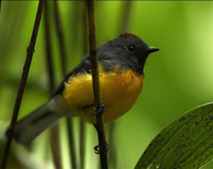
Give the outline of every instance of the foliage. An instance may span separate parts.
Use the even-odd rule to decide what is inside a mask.
[[[150,45],[160,47],[161,51],[149,57],[145,69],[146,76],[143,90],[135,106],[124,116],[116,121],[116,127],[113,142],[116,153],[116,163],[111,164],[111,168],[118,168],[127,169],[134,168],[141,154],[155,135],[168,123],[187,110],[201,104],[212,101],[213,92],[212,88],[213,84],[212,71],[213,73],[213,61],[212,56],[213,52],[212,43],[213,32],[212,15],[212,8],[213,4],[211,2],[171,1],[133,1],[131,7],[129,24],[126,30],[137,35]],[[8,122],[11,117],[14,102],[30,36],[32,29],[37,8],[37,1],[3,1],[0,18],[0,111],[0,117],[1,123]],[[44,24],[42,23],[40,29],[27,85],[24,95],[19,118],[24,116],[38,106],[44,103],[48,98],[48,87],[47,74],[45,66]],[[65,39],[65,44],[69,58],[67,62],[70,70],[81,61],[80,60],[85,53],[82,49],[83,42],[85,41],[82,32],[83,25],[82,8],[83,2],[71,1],[60,1],[59,8],[61,13]],[[98,45],[102,44],[121,33],[119,28],[122,18],[121,14],[123,1],[96,1],[96,25]],[[47,131],[42,136],[35,140],[30,149],[33,154],[39,159],[43,159],[48,163],[52,164]],[[86,167],[91,168],[97,165],[98,158],[92,150],[97,143],[96,133],[92,126],[87,125],[86,156]],[[61,81],[59,58],[60,53],[57,42],[53,22],[53,16],[51,16],[51,42],[54,58],[54,64],[58,85]],[[64,168],[68,168],[69,160],[68,156],[66,134],[64,131],[64,120],[60,121],[61,127],[62,156]],[[78,119],[74,119],[76,142],[79,143],[78,130]],[[212,165],[210,164],[204,169],[210,169]],[[14,147],[19,146],[14,142]],[[2,151],[1,145],[0,156]]]
[[[183,115],[169,125],[158,134],[153,140],[143,154],[136,166],[135,169],[164,169],[171,168],[178,169],[176,168],[184,169],[188,169],[199,168],[205,164],[213,159],[213,153],[212,148],[213,142],[212,138],[213,122],[213,103],[204,105],[194,109]]]

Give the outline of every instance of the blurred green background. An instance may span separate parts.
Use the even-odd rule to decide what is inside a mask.
[[[96,1],[96,26],[98,46],[118,36],[123,31],[122,24],[126,19],[127,23],[126,31],[136,34],[151,46],[160,47],[160,51],[151,55],[148,59],[145,68],[145,72],[146,76],[143,90],[135,106],[125,115],[115,122],[113,138],[113,155],[115,162],[111,162],[111,168],[132,169],[135,165],[142,153],[156,134],[162,130],[165,126],[185,112],[197,106],[208,102],[212,102],[213,98],[213,45],[213,2],[191,1],[134,1],[130,2],[118,1]],[[16,2],[3,1],[0,19],[0,141],[0,158],[2,155],[4,142],[3,133],[11,118],[16,95],[26,54],[26,49],[29,43],[37,8],[38,2],[32,1],[24,1]],[[28,80],[21,107],[19,118],[23,117],[35,108],[47,101],[49,96],[48,92],[47,75],[45,64],[45,54],[44,20],[42,20],[36,45],[33,59]],[[68,54],[68,65],[70,70],[78,64],[85,53],[83,49],[84,42],[83,31],[85,26],[83,16],[84,2],[70,1],[58,1],[62,22],[62,26],[65,39],[65,47]],[[32,146],[28,149],[24,149],[23,146],[13,143],[12,151],[16,159],[21,163],[27,163],[35,168],[53,168],[52,158],[50,154],[49,135],[47,131],[33,142]],[[98,167],[99,157],[93,153],[93,147],[98,144],[96,133],[92,126],[87,124],[86,134],[87,138],[86,145],[86,169]],[[50,15],[51,27],[51,42],[54,59],[54,70],[57,75],[57,85],[62,78],[60,73],[59,54],[60,54],[53,21],[54,14]],[[60,124],[62,148],[62,156],[64,168],[69,168],[69,162],[65,129],[64,120],[60,120]],[[75,126],[74,130],[77,146],[79,143],[79,121],[76,117],[74,121]],[[10,168],[19,168],[14,159],[10,161]],[[130,11],[129,16],[125,16],[126,6],[128,6]],[[209,164],[204,169],[211,169],[213,165]],[[108,124],[107,129],[111,128]]]

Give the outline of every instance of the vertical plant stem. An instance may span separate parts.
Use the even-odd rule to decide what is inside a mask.
[[[64,38],[61,24],[61,20],[59,14],[58,3],[57,1],[53,1],[54,5],[54,9],[55,21],[57,33],[58,35],[59,43],[61,58],[61,63],[62,75],[65,76],[66,74],[67,67],[66,65],[66,61],[67,57],[65,47]],[[76,156],[74,136],[73,129],[73,124],[72,119],[71,119],[68,117],[66,117],[66,121],[67,131],[69,147],[70,159],[71,165],[73,169],[77,168]]]
[[[115,147],[116,149],[115,144],[114,140],[115,141],[114,137],[115,135],[114,136],[116,125],[117,124],[113,122],[113,124],[112,122],[109,126],[109,130],[108,131],[109,135],[108,138],[109,136],[110,148],[109,155],[110,167],[113,168],[117,168],[117,158],[116,154],[117,155],[116,153],[117,149],[116,151]]]
[[[86,128],[84,120],[80,118],[80,164],[81,169],[84,169],[85,167],[85,152],[86,136],[86,131],[85,133]],[[83,45],[83,53],[85,54],[87,51],[87,21],[86,10],[85,3],[83,3],[82,6],[82,25],[83,31],[82,29]]]
[[[88,50],[88,32],[87,17],[87,10],[86,5],[84,2],[82,5],[82,25],[83,29],[82,32],[83,44],[84,42],[83,47],[83,54],[85,54]]]
[[[1,169],[5,169],[6,167],[10,149],[12,141],[14,134],[15,127],[17,120],[21,103],[28,76],[31,63],[33,55],[38,32],[42,14],[42,12],[44,4],[44,0],[40,0],[39,3],[36,17],[32,34],[31,38],[30,43],[27,49],[27,54],[21,78],[15,104],[13,112],[13,115],[10,124],[9,130],[8,137],[4,153],[1,165]]]
[[[122,20],[121,21],[121,28],[119,25],[119,31],[124,32],[128,31],[127,30],[128,24],[129,24],[130,14],[132,6],[132,1],[124,1],[123,3],[122,1],[121,10],[122,10],[121,15]]]
[[[49,92],[50,94],[54,91],[55,87],[55,79],[53,71],[53,69],[52,55],[51,44],[50,32],[49,17],[49,5],[48,1],[45,1],[44,16],[45,35],[46,54],[46,65],[48,76],[48,80]]]
[[[0,0],[0,15],[1,13],[2,0]]]
[[[59,123],[58,123],[54,124],[54,125],[51,130],[51,147],[53,156],[54,164],[56,169],[60,169],[64,168],[62,167],[61,152],[60,145],[60,141],[59,137],[60,139]]]
[[[53,71],[52,54],[51,46],[50,31],[49,20],[48,1],[45,1],[44,16],[45,33],[46,47],[46,64],[48,76],[49,91],[50,95],[52,94],[55,88],[55,79]],[[54,164],[56,169],[61,169],[62,167],[61,157],[60,140],[59,125],[58,123],[54,125],[51,130],[51,146],[53,157]]]
[[[67,56],[65,48],[64,37],[62,27],[61,18],[59,14],[58,3],[56,0],[54,2],[53,0],[54,9],[54,13],[55,19],[56,29],[59,41],[60,52],[61,58],[61,65],[62,75],[65,76],[67,72],[66,60]]]
[[[83,119],[80,119],[80,168],[83,169],[85,168],[85,150],[86,138],[86,134],[85,136],[86,132],[85,133],[86,128],[85,123]]]
[[[74,139],[73,128],[73,124],[71,119],[67,117],[66,120],[66,124],[68,137],[69,145],[70,160],[72,168],[73,169],[78,168],[77,166],[76,155],[77,157],[76,152]]]
[[[86,0],[87,4],[88,12],[89,34],[89,39],[90,55],[92,71],[93,87],[94,96],[95,104],[95,111],[99,111],[101,108],[102,104],[100,90],[99,78],[98,63],[97,55],[96,42],[95,24],[95,20],[94,1],[92,0]],[[101,113],[97,113],[96,118],[96,126],[98,134],[99,146],[100,152],[101,152],[101,149],[105,147],[107,143],[106,142],[104,126],[103,121],[104,123],[103,114]],[[101,169],[108,169],[108,165],[107,152],[103,152],[103,153],[100,153],[100,156]]]

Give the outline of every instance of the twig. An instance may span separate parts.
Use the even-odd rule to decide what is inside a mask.
[[[74,169],[77,168],[75,169],[79,168],[77,167],[76,152],[74,138],[73,129],[72,125],[73,126],[72,120],[71,119],[67,117],[66,120],[67,133],[68,135],[69,146],[70,160],[72,168]]]
[[[55,0],[53,1],[54,9],[55,23],[58,36],[60,49],[61,59],[61,68],[63,76],[65,76],[67,72],[66,59],[67,57],[65,47],[64,38],[62,29],[61,25],[61,21],[59,13],[58,4],[57,0]]]
[[[86,137],[85,132],[86,134],[86,126],[84,120],[80,118],[80,168],[83,169],[85,168],[85,151]],[[85,3],[83,3],[82,6],[82,25],[83,31],[82,29],[83,45],[83,53],[86,53],[87,51],[87,45],[88,47],[87,42],[87,15]]]
[[[54,125],[51,130],[51,147],[53,156],[54,164],[56,169],[62,169],[61,151],[60,146],[60,136],[59,127],[59,123],[58,123]]]
[[[49,19],[48,2],[46,1],[45,0],[44,17],[45,33],[46,47],[46,64],[48,76],[49,90],[50,95],[52,94],[55,88],[55,79],[53,71],[52,54],[51,45],[50,32]],[[60,142],[59,125],[58,123],[54,125],[51,130],[51,146],[53,157],[54,164],[56,169],[60,169],[62,168],[61,155]]]
[[[44,2],[44,0],[40,0],[39,3],[36,17],[32,34],[30,43],[27,49],[27,54],[25,62],[23,69],[21,80],[20,82],[18,91],[12,117],[10,124],[9,130],[8,137],[4,153],[3,158],[1,165],[1,169],[5,169],[6,167],[10,149],[12,141],[14,134],[15,127],[17,120],[19,112],[20,106],[22,100],[23,94],[26,84],[27,78],[28,76],[31,63],[35,45],[39,28],[40,23],[41,19]]]
[[[83,119],[80,119],[80,168],[83,169],[85,168],[85,150],[86,138],[86,134],[85,136],[86,132],[85,133],[86,128],[85,123]]]
[[[121,27],[119,27],[119,33],[121,29],[121,32],[126,32],[127,30],[128,25],[130,16],[130,14],[132,6],[132,1],[125,1],[120,5],[122,5],[121,10],[122,10],[121,15],[122,20],[121,21]]]
[[[68,25],[70,30],[72,30],[73,33],[69,36],[70,41],[70,45],[75,46],[78,42],[79,44],[79,36],[81,34],[77,32],[79,32],[80,24],[80,20],[78,19],[76,19],[76,15],[79,15],[79,6],[81,2],[77,1],[72,1],[72,3],[70,3],[70,13],[68,14],[70,18],[69,23]],[[74,47],[74,48],[71,49],[72,53],[72,54],[76,52],[76,48],[78,51],[79,49]],[[84,1],[83,2],[84,4]]]
[[[0,13],[1,15],[1,10],[2,0],[0,0]]]
[[[67,67],[66,64],[67,55],[66,54],[65,46],[63,33],[61,25],[61,21],[60,19],[58,5],[57,1],[53,1],[54,5],[54,10],[55,20],[56,28],[59,40],[60,51],[61,55],[61,67],[63,76],[67,75],[66,74]],[[72,119],[71,119],[68,117],[66,117],[66,121],[67,131],[69,145],[70,161],[73,169],[77,168],[76,157],[75,144],[73,130],[73,124]]]
[[[51,44],[50,32],[49,17],[49,6],[47,1],[45,1],[44,16],[45,35],[46,54],[46,65],[48,76],[49,91],[50,95],[54,90],[55,86],[55,79],[53,71],[52,55]]]
[[[101,169],[108,169],[108,163],[107,154],[106,147],[107,143],[106,142],[104,126],[103,121],[103,113],[100,111],[102,107],[102,104],[100,91],[99,76],[98,65],[97,54],[96,43],[95,24],[94,0],[86,0],[88,9],[88,13],[89,33],[89,39],[90,55],[92,71],[93,86],[94,98],[95,102],[96,120],[96,127],[98,134],[99,145],[98,148],[100,156]]]
[[[116,153],[115,144],[114,140],[115,141],[114,137],[115,135],[114,136],[116,125],[116,123],[111,123],[109,126],[108,132],[109,136],[107,137],[109,137],[110,147],[109,155],[110,167],[113,168],[117,168],[117,158]]]
[[[85,54],[88,50],[88,41],[87,43],[88,39],[87,38],[88,34],[87,29],[88,29],[87,22],[87,9],[85,5],[85,3],[83,3],[82,6],[82,24],[83,30],[82,30],[83,44],[84,42],[83,47],[83,54]]]

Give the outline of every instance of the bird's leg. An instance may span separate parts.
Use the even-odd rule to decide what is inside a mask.
[[[104,101],[98,110],[94,110],[91,114],[97,116],[95,115],[99,115],[102,116],[105,110],[105,104]]]
[[[97,154],[107,153],[109,149],[109,144],[107,141],[104,146],[102,146],[98,145],[94,147],[94,151],[95,150],[94,152]]]
[[[107,153],[109,148],[109,143],[107,142],[103,145],[98,145],[94,147],[95,153],[98,154]],[[103,114],[105,110],[105,103],[103,102],[101,106],[98,110],[94,110],[91,114],[96,116],[100,116],[100,118]],[[94,124],[94,126],[96,129],[98,133],[102,133],[104,131],[100,131],[104,129],[98,128],[97,124]]]

